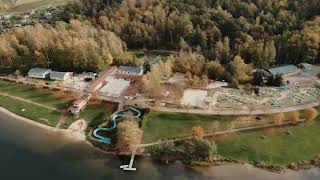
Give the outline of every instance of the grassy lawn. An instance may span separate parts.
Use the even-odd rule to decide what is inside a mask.
[[[191,130],[193,126],[202,126],[207,132],[211,132],[212,123],[219,120],[221,128],[225,128],[230,121],[235,118],[231,116],[216,116],[194,115],[190,114],[172,113],[161,113],[153,112],[145,117],[143,128],[144,132],[144,140],[143,138],[144,143],[152,142],[161,139],[177,137],[191,134]]]
[[[30,100],[31,101],[39,103],[59,109],[64,109],[66,106],[66,104],[71,104],[70,100],[63,99],[56,96],[54,94],[52,91],[41,89],[37,89],[33,87],[25,85],[10,82],[2,81],[0,79],[0,92],[6,93],[10,95],[19,97]]]
[[[302,160],[311,160],[315,156],[320,153],[320,140],[319,136],[320,132],[320,118],[318,117],[317,121],[310,123],[305,123],[298,126],[282,128],[280,129],[272,129],[261,131],[243,132],[216,138],[216,142],[218,146],[218,153],[229,158],[241,160],[249,162],[262,161],[272,164],[283,165]],[[265,139],[260,137],[265,136]],[[289,130],[292,134],[288,133]]]
[[[108,120],[113,112],[115,112],[117,108],[118,107],[113,104],[107,103],[100,103],[102,104],[91,105],[93,104],[88,105],[85,109],[85,110],[81,112],[79,117],[76,119],[85,119],[88,123],[89,128],[97,126]],[[64,128],[65,128],[69,127],[71,123],[75,121],[75,119],[73,116],[69,116],[64,122],[61,127]]]
[[[0,106],[4,107],[10,111],[15,113],[19,115],[33,120],[37,122],[51,126],[55,126],[59,120],[60,114],[59,112],[50,110],[49,109],[37,106],[27,103],[11,99],[11,98],[0,96]],[[26,109],[23,112],[22,109]]]
[[[19,97],[38,103],[53,107],[62,110],[66,108],[66,104],[71,105],[73,98],[64,99],[58,96],[52,91],[43,89],[39,89],[26,85],[3,81],[0,80],[0,92],[6,93],[10,95]],[[59,112],[52,111],[42,107],[37,106],[32,104],[11,99],[11,98],[0,96],[1,100],[0,105],[1,106],[17,114],[27,118],[32,119],[38,122],[46,124],[51,126],[55,126],[59,120],[60,116]],[[81,115],[77,118],[71,115],[66,116],[61,128],[66,128],[73,122],[78,119],[84,118],[89,124],[94,124],[105,121],[114,111],[115,105],[107,103],[89,104],[86,109],[79,114]],[[22,109],[26,109],[26,112],[21,111]]]

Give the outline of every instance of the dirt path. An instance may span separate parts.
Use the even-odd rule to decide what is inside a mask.
[[[301,110],[314,107],[320,106],[320,102],[318,99],[318,101],[300,104],[286,107],[274,107],[263,109],[251,110],[247,110],[227,109],[215,109],[209,110],[193,109],[179,108],[159,107],[153,107],[149,106],[149,108],[155,111],[165,112],[184,113],[198,114],[217,115],[254,115],[273,114],[283,112],[288,112]]]
[[[57,129],[59,129],[62,123],[64,123],[66,112],[61,112],[61,114],[59,118],[59,120],[55,127]]]
[[[0,92],[0,95],[3,96],[11,98],[17,100],[28,103],[38,106],[54,111],[55,111],[62,112],[56,108],[42,104],[28,100],[20,97],[9,95],[10,94]]]

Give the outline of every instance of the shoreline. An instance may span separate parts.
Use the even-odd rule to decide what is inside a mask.
[[[82,133],[82,132],[69,129],[58,129],[54,127],[49,126],[35,121],[24,117],[16,114],[15,113],[8,110],[3,107],[0,106],[0,113],[3,113],[19,121],[22,121],[30,125],[46,130],[51,132],[55,132],[60,133],[67,138],[75,142],[84,142],[89,143],[86,139],[85,135],[83,134]]]
[[[3,113],[12,117],[13,118],[19,120],[17,121],[22,121],[28,124],[48,131],[53,132],[61,133],[65,138],[74,142],[80,142],[88,144],[90,147],[99,152],[105,154],[112,155],[116,155],[115,152],[111,152],[105,151],[100,148],[93,145],[87,138],[83,131],[78,131],[74,129],[58,129],[32,120],[21,116],[14,113],[0,106],[0,113]],[[288,170],[298,171],[303,170],[315,168],[319,168],[319,165],[315,165],[311,163],[315,159],[311,160],[305,160],[309,162],[295,168],[292,168],[288,167],[292,164],[288,164],[287,167],[282,167],[276,165],[264,164],[265,163],[259,164],[262,162],[255,164],[253,164],[236,160],[228,159],[221,159],[220,161],[214,163],[205,161],[196,163],[190,166],[195,167],[200,166],[204,167],[213,166],[219,166],[227,164],[247,164],[257,168],[262,169],[266,171],[273,172],[279,174],[285,173],[287,169]],[[146,157],[150,157],[150,153],[144,153],[139,155]],[[299,164],[299,162],[295,163]],[[303,166],[307,166],[307,168],[305,167]]]
[[[72,129],[58,129],[54,127],[49,126],[35,121],[31,119],[26,118],[16,114],[15,113],[8,110],[1,106],[0,107],[0,112],[12,117],[14,119],[19,120],[17,121],[22,121],[28,124],[29,125],[43,129],[48,131],[51,132],[61,133],[64,137],[73,142],[79,142],[84,143],[88,145],[92,148],[100,153],[111,155],[115,155],[115,153],[113,152],[108,152],[101,149],[93,145],[87,138],[85,134],[85,132]]]

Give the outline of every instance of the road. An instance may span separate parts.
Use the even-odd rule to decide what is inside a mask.
[[[164,112],[185,113],[197,114],[218,115],[254,115],[273,114],[283,112],[288,112],[301,110],[309,108],[316,107],[320,106],[320,102],[319,100],[317,101],[311,102],[284,107],[271,107],[267,109],[250,110],[222,109],[205,110],[199,109],[188,109],[178,108],[158,107],[150,107],[150,109],[157,111]]]
[[[203,136],[205,137],[211,137],[219,135],[227,134],[232,133],[244,131],[255,130],[263,129],[268,128],[276,127],[278,126],[273,123],[269,124],[267,124],[255,126],[246,127],[242,128],[238,128],[229,130],[221,131],[213,133],[208,133]],[[148,147],[165,143],[171,142],[175,142],[189,140],[195,137],[191,136],[187,136],[185,137],[184,137],[173,139],[168,140],[160,141],[144,144],[137,145],[136,148],[141,148]],[[293,123],[290,121],[286,121],[282,123],[281,126],[291,125]],[[301,119],[296,123],[302,123],[306,121],[305,119]]]

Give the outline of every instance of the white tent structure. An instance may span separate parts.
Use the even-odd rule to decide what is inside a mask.
[[[66,80],[70,78],[71,73],[69,72],[65,72],[51,71],[50,75],[50,79],[55,80],[65,81]]]
[[[28,72],[28,76],[32,78],[37,78],[44,79],[49,76],[49,75],[51,72],[51,70],[50,69],[40,68],[33,68]]]

